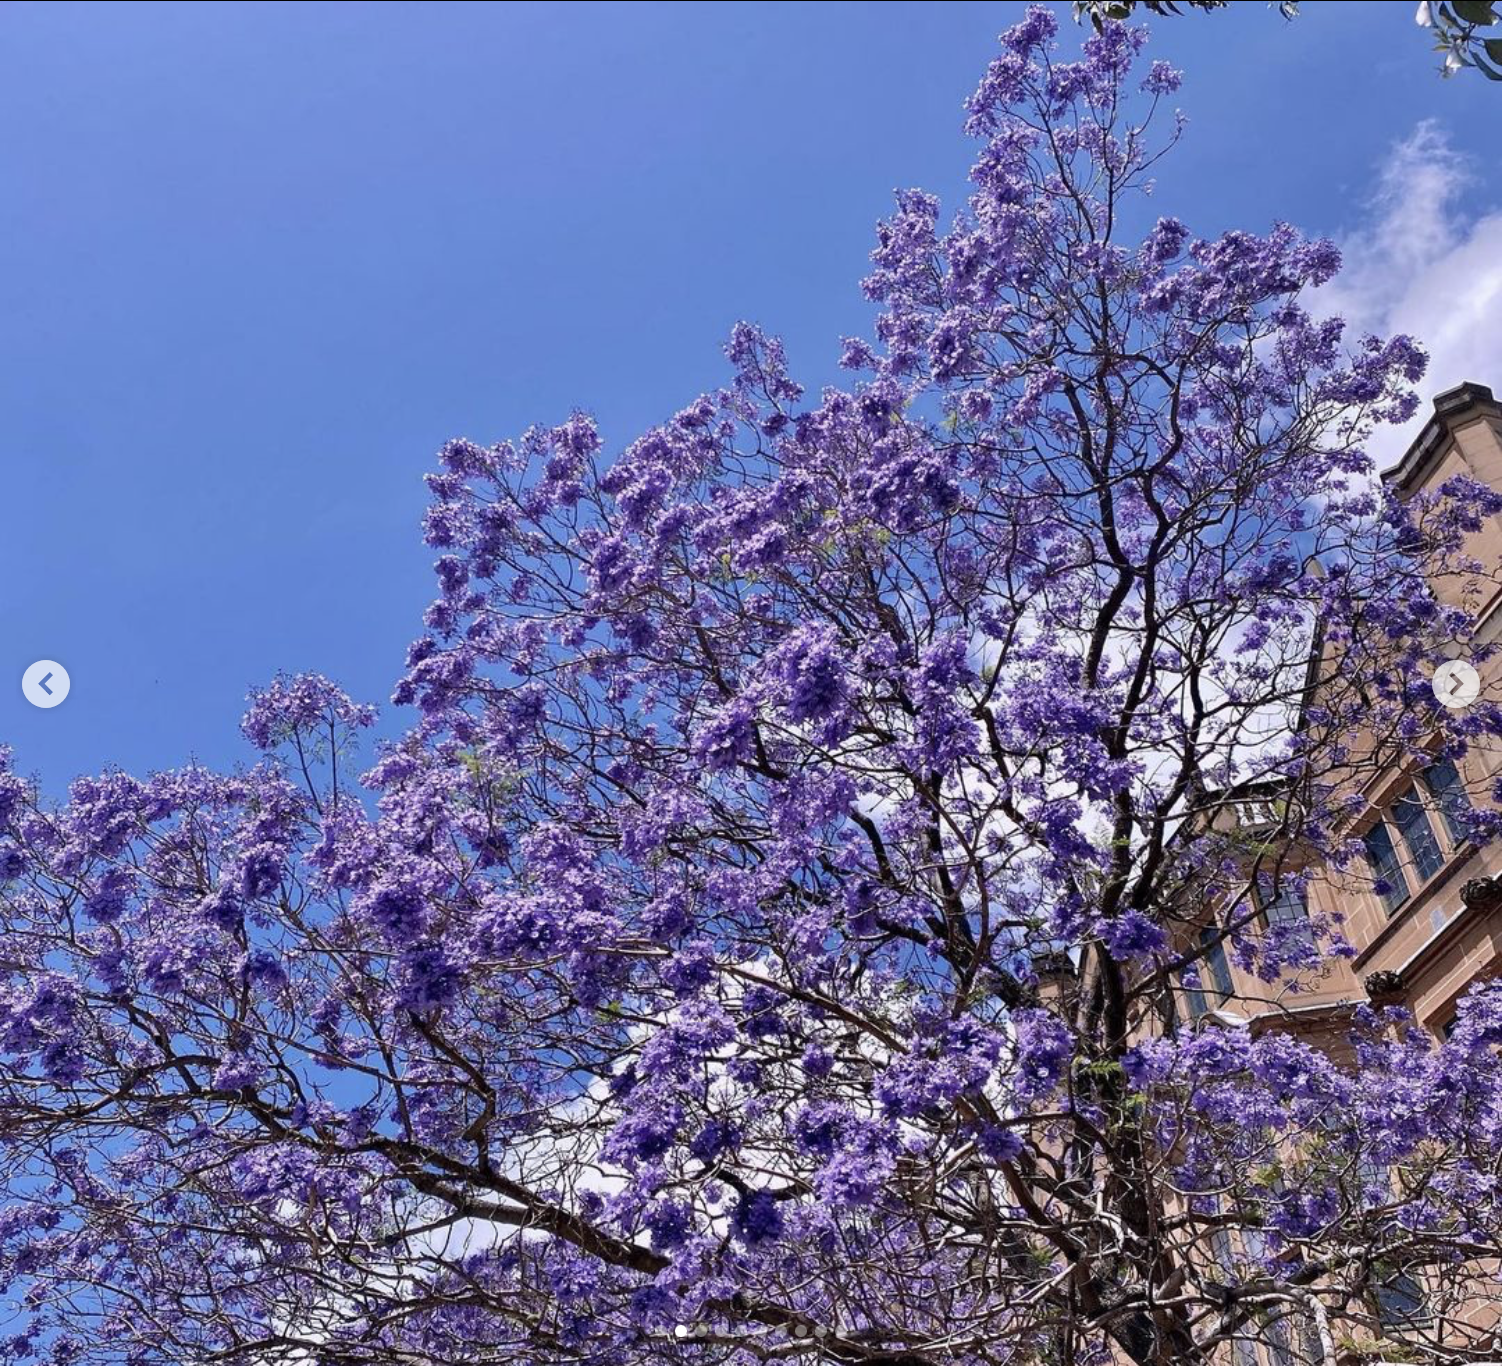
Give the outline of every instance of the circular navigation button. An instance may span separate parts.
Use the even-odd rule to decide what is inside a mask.
[[[64,701],[70,691],[70,678],[68,672],[61,664],[50,660],[41,660],[30,665],[25,671],[22,678],[22,690],[27,700],[35,706],[42,708],[52,708]]]

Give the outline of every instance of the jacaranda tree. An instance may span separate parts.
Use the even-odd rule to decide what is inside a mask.
[[[1472,629],[1465,609],[1436,602],[1424,575],[1467,572],[1464,535],[1502,502],[1463,480],[1403,508],[1381,491],[1362,446],[1374,425],[1410,415],[1424,356],[1413,341],[1349,336],[1307,297],[1339,267],[1335,248],[1284,227],[1205,240],[1145,207],[1150,169],[1179,133],[1149,126],[1179,81],[1163,63],[1136,70],[1142,34],[1111,24],[1063,62],[1046,10],[1011,29],[967,109],[979,150],[968,209],[945,229],[933,198],[904,191],[873,255],[874,340],[845,343],[851,386],[805,398],[775,341],[743,325],[727,347],[732,380],[611,456],[584,415],[498,445],[445,445],[425,526],[441,586],[394,699],[420,719],[355,782],[356,736],[374,717],[318,676],[283,677],[254,696],[243,731],[262,758],[243,772],[103,773],[51,805],[20,775],[0,775],[0,1136],[6,1360],[204,1366],[833,1362],[920,1366],[1243,1360],[1253,1341],[1313,1361],[1386,1334],[1405,1361],[1480,1361],[1489,1348],[1454,1312],[1496,1293],[1486,1262],[1502,1247],[1502,991],[1477,987],[1443,1046],[1380,1010],[1360,1013],[1350,1050],[1328,1056],[1284,1033],[1173,1022],[1172,993],[1213,941],[1281,991],[1342,946],[1337,922],[1278,937],[1253,916],[1252,879],[1347,866],[1358,772],[1434,745],[1454,758],[1499,732],[1494,711],[1441,712],[1424,671]],[[1270,782],[1278,828],[1250,843],[1220,817],[1230,787]],[[1378,1281],[1395,1268],[1426,1291],[1427,1316],[1384,1327]],[[1497,832],[1485,800],[1467,817],[1481,840]]]

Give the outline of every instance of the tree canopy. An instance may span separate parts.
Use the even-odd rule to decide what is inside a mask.
[[[1420,0],[1415,16],[1416,23],[1432,35],[1434,51],[1440,55],[1440,73],[1447,77],[1471,69],[1494,81],[1502,81],[1502,20],[1491,0]],[[1122,22],[1142,10],[1158,16],[1180,15],[1184,8],[1208,12],[1230,8],[1230,0],[1076,0],[1074,7],[1076,18],[1088,17],[1097,28],[1109,22]],[[1298,16],[1300,0],[1284,0],[1276,6],[1286,20]]]
[[[806,396],[774,338],[742,324],[728,342],[729,381],[611,455],[583,412],[494,445],[454,439],[441,450],[425,524],[440,587],[393,698],[418,718],[354,780],[371,712],[316,675],[281,676],[253,697],[243,734],[261,757],[241,771],[102,772],[54,803],[8,768],[0,778],[0,1270],[13,1296],[0,1361],[162,1366],[749,1363],[801,1359],[900,1366],[1205,1362],[1258,1340],[1311,1360],[1393,1336],[1420,1362],[1496,1355],[1455,1311],[1498,1292],[1478,1269],[1502,1250],[1502,988],[1475,988],[1443,1044],[1391,1011],[1360,1010],[1346,1057],[1278,1031],[1183,1026],[1171,1002],[1216,951],[1265,980],[1273,1002],[1347,946],[1333,918],[1290,936],[1257,915],[1254,884],[1352,864],[1352,789],[1375,767],[1495,740],[1497,710],[1439,708],[1425,670],[1471,638],[1471,613],[1435,600],[1427,575],[1475,576],[1464,541],[1502,498],[1464,479],[1403,505],[1379,486],[1363,446],[1375,425],[1411,415],[1425,357],[1412,339],[1356,336],[1309,304],[1339,253],[1285,225],[1206,238],[1146,208],[1152,168],[1176,140],[1173,69],[1141,61],[1142,31],[1111,23],[1064,60],[1046,9],[1008,30],[967,109],[977,152],[968,204],[947,227],[934,198],[910,189],[880,227],[867,279],[875,335],[843,344],[850,384]],[[1242,784],[1270,784],[1275,821],[1253,839],[1218,817]],[[1486,801],[1462,816],[1478,840],[1498,831]],[[1314,641],[1339,667],[1309,690]]]

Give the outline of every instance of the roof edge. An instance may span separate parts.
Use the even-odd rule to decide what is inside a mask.
[[[1502,411],[1490,387],[1474,382],[1466,381],[1435,396],[1433,400],[1434,413],[1396,465],[1381,474],[1382,483],[1398,494],[1409,492],[1439,452],[1455,426],[1472,414],[1502,417]]]

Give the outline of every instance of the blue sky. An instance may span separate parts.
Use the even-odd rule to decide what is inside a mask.
[[[959,109],[1019,4],[660,5],[7,4],[0,15],[0,451],[4,471],[0,738],[53,789],[110,763],[137,770],[246,757],[235,728],[247,688],[281,668],[325,671],[365,701],[386,698],[430,594],[429,559],[417,532],[432,451],[451,434],[490,441],[588,407],[616,447],[724,377],[719,344],[739,316],[781,333],[806,385],[834,380],[838,338],[867,324],[857,282],[893,186],[920,184],[956,202],[970,156]],[[1358,257],[1349,302],[1372,323],[1431,324],[1445,370],[1502,382],[1502,187],[1495,166],[1502,89],[1473,76],[1441,82],[1407,3],[1316,4],[1291,26],[1258,3],[1154,24],[1153,51],[1184,67],[1189,134],[1161,175],[1157,205],[1203,233],[1285,219],[1348,239]],[[38,712],[20,694],[21,671],[38,657],[64,662],[74,691],[62,707]],[[1470,300],[1470,320],[1455,325],[1449,299]]]

